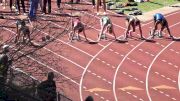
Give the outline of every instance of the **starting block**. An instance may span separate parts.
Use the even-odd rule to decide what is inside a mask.
[[[95,41],[90,41],[87,43],[92,44],[97,44],[99,42]]]
[[[119,43],[125,43],[129,41],[125,39],[120,39],[122,38],[114,40],[117,41]]]

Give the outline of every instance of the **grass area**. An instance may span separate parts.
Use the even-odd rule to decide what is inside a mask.
[[[169,6],[177,3],[180,3],[180,1],[178,0],[150,0],[150,2],[146,2],[138,3],[138,6],[126,7],[121,9],[126,9],[134,7],[140,8],[138,9],[142,10],[142,12],[146,12],[151,11],[156,9],[161,8],[165,6]],[[119,4],[123,3],[128,2],[128,0],[111,0],[117,3],[115,4]],[[126,14],[130,12],[129,11],[125,11]]]

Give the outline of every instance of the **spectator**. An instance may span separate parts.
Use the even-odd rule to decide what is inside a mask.
[[[61,0],[57,0],[57,6],[59,10],[60,8],[60,6]]]
[[[92,96],[88,96],[85,100],[86,101],[94,101],[93,97]]]
[[[81,0],[76,0],[75,4],[76,3],[79,3],[80,1]],[[71,3],[73,3],[73,0],[68,1]]]
[[[40,0],[39,1],[40,10],[43,12],[43,2],[44,1]]]
[[[24,0],[16,0],[16,5],[18,13],[19,15],[20,13],[20,3],[21,3],[23,10],[24,16],[26,12],[25,9],[25,5]],[[13,0],[11,0],[11,1],[12,1]]]
[[[92,3],[94,9],[95,7],[95,0],[92,0]],[[101,4],[101,0],[100,1],[100,6],[103,6]]]
[[[2,8],[5,9],[7,4],[7,0],[1,0],[1,5],[5,6]]]
[[[10,0],[9,4],[10,8],[11,12],[12,11],[12,7],[13,7],[14,0]]]
[[[48,12],[50,15],[51,11],[51,0],[44,0],[43,3],[43,14],[46,14],[46,6],[48,3]]]
[[[97,6],[97,15],[99,15],[99,7],[101,4],[101,0],[97,0],[97,4],[96,2]],[[102,1],[104,10],[104,14],[106,14],[106,1],[104,0]]]
[[[53,72],[49,72],[48,75],[48,79],[40,83],[37,87],[37,93],[40,98],[41,99],[43,100],[41,101],[56,101],[56,85],[54,79],[53,81],[54,75],[54,73]]]
[[[7,54],[9,51],[9,46],[8,45],[4,45],[2,48],[2,53],[0,55],[0,84],[1,82],[0,86],[1,84],[0,88],[0,92],[4,91],[4,86],[6,82],[7,76],[8,71],[11,64],[12,63]]]
[[[36,19],[36,14],[38,6],[39,0],[30,0],[30,4],[29,17],[31,21]]]

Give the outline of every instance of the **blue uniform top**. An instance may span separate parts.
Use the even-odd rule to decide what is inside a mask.
[[[163,15],[159,13],[157,13],[154,15],[154,19],[155,21],[160,20],[161,21],[165,19]]]

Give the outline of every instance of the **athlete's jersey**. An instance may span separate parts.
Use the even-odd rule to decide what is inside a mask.
[[[101,21],[102,25],[106,25],[111,24],[111,21],[109,17],[107,16],[103,16],[101,19]]]
[[[154,16],[154,20],[157,21],[157,20],[161,21],[165,19],[163,15],[159,13],[156,13]]]
[[[129,23],[133,23],[135,26],[139,24],[140,22],[140,21],[137,17],[133,16],[129,16],[126,18]]]

